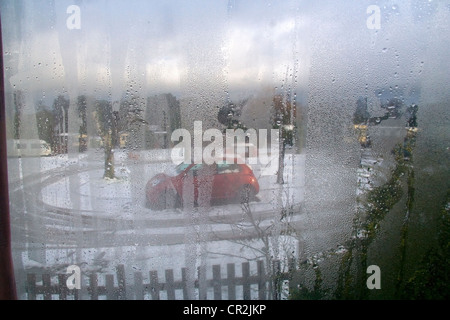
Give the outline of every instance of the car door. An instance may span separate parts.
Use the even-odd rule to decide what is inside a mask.
[[[237,191],[239,178],[239,166],[236,164],[221,163],[217,165],[217,174],[215,175],[213,192],[213,196],[218,199],[224,199],[233,197]]]
[[[195,165],[192,169],[193,171],[194,196],[196,201],[199,206],[205,206],[209,205],[212,198],[214,198],[214,193],[218,190],[214,186],[214,181],[217,171],[217,166],[214,162],[212,165],[202,164]]]
[[[198,176],[200,171],[201,171],[202,165],[202,164],[195,164],[187,171],[186,175],[183,179],[183,200],[185,203],[188,202],[196,202],[198,198],[199,182]]]

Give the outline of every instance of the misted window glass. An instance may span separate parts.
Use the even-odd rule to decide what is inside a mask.
[[[19,299],[219,299],[448,299],[449,220],[450,68],[449,52],[450,6],[444,1],[237,1],[124,1],[40,0],[36,1],[1,1],[1,13],[6,104],[9,193],[14,267]]]

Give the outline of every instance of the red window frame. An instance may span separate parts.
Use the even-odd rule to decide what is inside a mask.
[[[1,72],[0,77],[0,300],[16,300],[17,298],[11,248],[11,236],[10,221],[9,200],[8,177],[7,163],[6,124],[5,119],[6,113],[4,87],[4,74],[2,36],[1,18],[0,20],[0,68]]]

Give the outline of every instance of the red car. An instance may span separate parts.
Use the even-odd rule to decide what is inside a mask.
[[[251,168],[245,164],[228,163],[224,162],[212,165],[200,164],[180,164],[170,173],[161,173],[154,176],[146,185],[146,195],[147,205],[154,209],[159,209],[179,207],[189,200],[193,201],[194,205],[201,205],[202,201],[231,200],[237,200],[243,202],[249,202],[259,191],[259,184]]]

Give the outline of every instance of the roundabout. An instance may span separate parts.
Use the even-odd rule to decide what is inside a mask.
[[[57,165],[33,175],[22,176],[19,180],[22,187],[13,188],[11,197],[28,199],[23,204],[24,213],[14,210],[17,214],[12,226],[25,233],[28,241],[37,242],[59,247],[122,246],[134,244],[147,245],[184,244],[187,231],[202,234],[201,238],[209,241],[239,238],[250,238],[256,235],[251,221],[256,221],[261,226],[269,226],[279,220],[281,212],[289,212],[289,223],[297,223],[301,220],[300,209],[303,186],[294,182],[303,180],[287,175],[286,184],[277,186],[275,175],[259,176],[261,191],[254,200],[245,208],[239,203],[214,203],[207,207],[176,208],[159,210],[150,209],[145,204],[145,184],[149,178],[172,164],[166,161],[141,161],[137,161],[121,151],[116,154],[116,179],[103,179],[103,167],[98,165],[102,153],[91,153],[70,162],[65,159],[58,160],[65,165]],[[41,164],[52,159],[41,159]],[[261,171],[256,167],[255,173]]]

